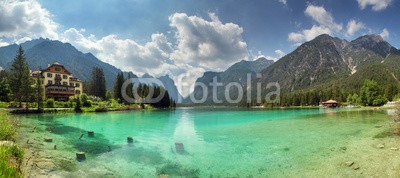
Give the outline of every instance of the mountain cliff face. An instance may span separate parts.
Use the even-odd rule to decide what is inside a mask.
[[[262,71],[262,77],[261,81],[264,85],[270,82],[279,82],[282,92],[290,92],[303,89],[320,84],[324,84],[337,81],[344,80],[350,77],[359,70],[364,69],[373,64],[383,62],[389,56],[399,55],[399,51],[381,38],[380,36],[374,35],[367,35],[350,42],[326,35],[320,35],[314,39],[299,46],[296,50],[279,60],[275,63]]]
[[[256,74],[260,72],[265,68],[274,63],[272,60],[268,60],[264,58],[260,58],[254,61],[241,61],[233,65],[223,72],[205,72],[203,76],[195,81],[198,83],[203,83],[207,88],[207,94],[205,103],[213,103],[213,95],[217,96],[216,100],[221,100],[221,103],[226,103],[225,93],[225,89],[229,83],[236,83],[240,85],[245,91],[247,84],[247,78],[249,74],[250,81],[256,78]],[[203,96],[203,87],[196,86],[191,94],[199,101]],[[231,99],[237,99],[238,91],[236,87],[231,87],[229,91]],[[217,90],[213,90],[212,85],[214,77],[218,83],[222,83],[217,88]],[[184,103],[191,103],[190,98],[186,98]]]
[[[167,75],[156,78],[158,79],[162,82],[166,90],[168,91],[169,95],[173,100],[178,101],[179,97],[182,100],[183,97],[182,97],[177,88],[174,81]]]

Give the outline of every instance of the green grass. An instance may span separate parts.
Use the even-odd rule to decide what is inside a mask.
[[[1,178],[6,177],[14,178],[15,177],[22,177],[22,175],[20,171],[20,167],[23,157],[23,150],[18,147],[19,146],[14,145],[12,146],[0,146],[0,176]],[[15,127],[16,123],[14,123],[12,119],[11,119],[6,111],[0,111],[0,141],[12,141],[16,140],[14,138],[16,130]]]

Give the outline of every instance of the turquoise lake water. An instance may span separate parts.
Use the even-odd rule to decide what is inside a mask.
[[[21,134],[26,139],[36,140],[40,142],[35,148],[58,160],[61,156],[66,159],[65,165],[61,165],[56,169],[50,171],[52,175],[64,177],[84,176],[89,177],[156,177],[163,174],[173,177],[260,177],[293,176],[321,169],[321,164],[326,163],[327,159],[344,153],[348,145],[365,138],[372,138],[371,132],[388,123],[389,117],[386,111],[338,110],[317,109],[297,110],[254,110],[199,108],[182,108],[177,110],[120,112],[84,114],[54,114],[21,116]],[[86,160],[80,162],[74,159],[77,151],[86,152]],[[183,142],[185,153],[178,153],[175,148],[175,142]],[[53,137],[53,143],[42,142],[43,137]],[[127,136],[132,136],[135,140],[133,144],[127,144]],[[87,134],[87,130],[93,130],[95,135],[92,139]],[[35,126],[37,127],[34,133],[29,132]],[[79,140],[80,134],[84,134],[83,138]],[[56,144],[57,150],[53,149]]]

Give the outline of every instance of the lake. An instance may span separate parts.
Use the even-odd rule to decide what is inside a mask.
[[[20,120],[19,140],[24,147],[30,150],[26,153],[30,158],[26,161],[29,166],[26,170],[28,176],[81,177],[155,177],[159,176],[180,177],[280,177],[315,176],[358,176],[369,175],[373,176],[381,170],[387,175],[398,175],[399,165],[397,160],[387,161],[387,157],[398,156],[399,152],[392,148],[398,146],[398,138],[384,136],[390,127],[390,117],[386,111],[356,110],[337,109],[271,110],[249,110],[230,108],[180,108],[175,110],[120,112],[77,114],[55,114],[16,116]],[[75,155],[79,151],[86,152],[86,160],[78,161]],[[175,142],[183,143],[184,151],[176,151]],[[387,163],[380,166],[371,163],[380,160]],[[94,137],[88,137],[87,130],[94,130]],[[127,136],[133,137],[134,143],[127,143]],[[53,142],[44,142],[45,137],[53,138]],[[386,148],[376,148],[381,142]],[[389,168],[386,164],[398,164]]]

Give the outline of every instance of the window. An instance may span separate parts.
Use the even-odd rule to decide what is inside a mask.
[[[50,78],[52,78],[52,73],[47,73],[47,77]]]
[[[48,84],[51,85],[52,83],[51,79],[50,81],[49,79]]]
[[[67,86],[69,84],[66,82],[62,82],[64,83],[62,84]]]
[[[57,77],[61,78],[61,75],[60,74],[56,74],[56,78]]]
[[[63,75],[63,79],[67,79],[68,78],[67,75]]]
[[[60,67],[56,67],[55,70],[57,71],[61,71],[61,68]]]
[[[70,87],[71,85],[73,88],[74,84],[75,83],[70,83]]]
[[[77,83],[76,82],[75,87],[80,87],[79,83]]]
[[[81,93],[80,90],[76,90],[76,94],[80,94]]]

